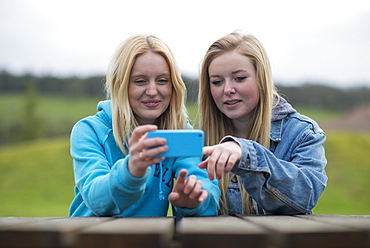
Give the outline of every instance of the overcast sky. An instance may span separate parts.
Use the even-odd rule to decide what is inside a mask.
[[[12,73],[35,73],[40,75],[49,74],[59,76],[73,75],[82,76],[105,74],[109,60],[117,46],[125,39],[135,34],[154,34],[167,43],[173,52],[182,73],[194,76],[198,75],[200,62],[208,47],[217,39],[237,29],[249,31],[262,41],[270,57],[275,81],[288,84],[299,84],[306,81],[325,83],[336,86],[344,87],[356,85],[370,85],[370,0],[353,0],[349,1],[327,0],[296,1],[290,0],[253,0],[222,0],[182,0],[106,0],[102,1],[84,0],[0,0],[0,68]]]

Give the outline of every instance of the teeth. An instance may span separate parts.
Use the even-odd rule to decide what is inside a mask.
[[[236,103],[240,101],[236,100],[234,101],[230,101],[225,103],[231,105]]]
[[[154,105],[158,103],[156,102],[149,102],[145,104],[149,105]]]

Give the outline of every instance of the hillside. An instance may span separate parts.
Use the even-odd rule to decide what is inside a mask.
[[[339,119],[338,120],[321,122],[320,124],[323,129],[326,130],[337,130],[357,131],[370,132],[370,103],[368,104],[361,105],[347,112]]]

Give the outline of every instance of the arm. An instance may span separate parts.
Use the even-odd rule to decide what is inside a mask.
[[[243,185],[248,192],[257,203],[266,211],[272,214],[304,214],[309,213],[316,204],[326,185],[327,178],[324,169],[326,161],[323,144],[325,140],[325,135],[321,132],[316,132],[310,129],[305,129],[301,134],[296,133],[296,138],[293,143],[287,145],[285,149],[278,151],[274,154],[264,147],[253,141],[242,139],[234,139],[242,148],[242,157],[232,170],[235,174],[240,175]]]
[[[73,164],[76,186],[83,199],[86,206],[97,216],[110,216],[119,214],[139,200],[143,196],[146,186],[147,181],[151,171],[149,166],[142,175],[138,176],[132,175],[129,165],[130,160],[137,164],[139,155],[137,151],[132,153],[133,159],[128,156],[116,159],[112,159],[112,154],[121,154],[114,141],[113,137],[110,139],[106,139],[107,133],[97,131],[100,126],[94,124],[94,121],[83,120],[75,125],[72,131],[71,138],[71,154],[73,158]],[[142,173],[144,171],[140,168],[134,172]],[[152,162],[148,157],[148,165]],[[145,166],[144,161],[139,166]]]

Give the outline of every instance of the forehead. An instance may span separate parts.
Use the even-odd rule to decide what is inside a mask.
[[[232,50],[232,51],[225,52],[216,57],[210,62],[208,70],[209,70],[210,74],[215,73],[218,71],[225,71],[246,70],[250,71],[250,70],[254,69],[254,67],[252,61],[249,57],[242,54],[236,50]]]
[[[169,73],[169,67],[166,59],[160,54],[153,52],[148,51],[136,57],[134,64],[132,68],[132,73],[139,72],[143,73],[143,72],[147,73],[151,71],[156,72],[160,71]]]

